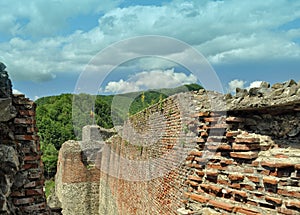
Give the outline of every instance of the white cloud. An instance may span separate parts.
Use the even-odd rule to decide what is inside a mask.
[[[13,89],[13,94],[25,94],[20,91],[16,89]]]
[[[228,92],[233,93],[235,93],[236,89],[237,88],[246,89],[248,90],[252,88],[256,88],[261,86],[261,83],[264,81],[254,81],[249,84],[250,85],[245,85],[248,83],[245,81],[236,79],[231,81],[228,84]]]
[[[176,72],[172,69],[167,70],[160,70],[144,71],[136,74],[128,79],[127,81],[121,80],[117,82],[109,82],[105,88],[104,92],[115,93],[121,93],[138,91],[147,89],[151,89],[170,88],[179,86],[184,84],[197,83],[197,78],[192,74],[188,75],[184,73]]]
[[[230,92],[234,93],[236,89],[237,88],[241,88],[243,89],[246,83],[245,81],[236,79],[231,81],[228,83],[228,92]]]
[[[25,80],[44,81],[55,78],[57,72],[80,72],[93,56],[114,42],[133,36],[152,34],[175,37],[192,45],[207,57],[212,64],[235,63],[246,61],[282,60],[289,59],[300,60],[300,46],[293,40],[299,38],[299,28],[284,30],[281,26],[300,17],[300,1],[279,1],[275,0],[257,1],[242,1],[238,0],[226,1],[190,1],[178,0],[158,6],[133,6],[120,8],[116,7],[120,1],[105,0],[100,3],[96,0],[82,1],[26,1],[16,0],[13,4],[9,2],[0,6],[0,33],[11,37],[11,41],[0,43],[0,61],[6,63],[11,76],[14,80]],[[78,30],[66,35],[57,36],[68,24],[68,19],[79,15],[94,14],[103,11],[103,16],[99,17],[98,25],[86,32]],[[151,47],[155,49],[160,49],[162,53],[170,56],[175,55],[186,57],[184,51],[161,44],[140,44],[135,47],[139,51],[146,47]],[[113,58],[109,57],[105,60],[109,63],[121,55],[132,55],[125,50],[117,50]],[[153,65],[144,63],[146,69],[167,69],[162,65]]]
[[[109,82],[105,88],[105,92],[116,93],[122,93],[133,92],[141,90],[135,83],[131,82],[127,82],[122,79],[117,82],[111,81],[113,82]]]
[[[250,84],[249,86],[248,89],[260,87],[262,82],[263,81],[255,81],[251,83]]]
[[[3,34],[31,37],[55,35],[60,31],[67,26],[69,19],[75,16],[80,15],[92,14],[109,10],[117,6],[121,2],[118,0],[102,0],[100,4],[98,0],[87,0],[83,1],[79,0],[63,0],[41,1],[37,1],[29,0],[25,2],[21,0],[14,0],[14,2],[2,1],[0,9],[1,16],[0,21],[0,32]]]

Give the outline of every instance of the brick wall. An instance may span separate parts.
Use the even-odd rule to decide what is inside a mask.
[[[100,169],[98,187],[99,202],[98,206],[99,214],[113,215],[118,214],[217,214],[300,214],[300,197],[299,180],[300,148],[299,144],[300,132],[300,85],[292,81],[282,84],[276,84],[272,88],[264,82],[261,88],[246,90],[238,90],[235,96],[202,91],[176,95],[165,100],[131,117],[119,131],[119,133],[106,141],[102,149],[94,153],[96,158],[94,168]],[[88,166],[85,162],[83,157],[77,159],[75,167],[70,166],[74,159],[71,155],[75,150],[63,150],[60,154],[67,153],[60,159],[65,161],[59,164],[62,171],[66,171],[71,175],[59,179],[65,181],[65,185],[69,185],[68,190],[69,200],[60,197],[61,201],[69,201],[69,207],[76,208],[71,203],[74,198],[74,193],[80,194],[80,189],[74,188],[84,181]],[[67,179],[79,176],[80,180],[74,181]],[[145,161],[152,165],[137,166]],[[77,154],[84,150],[78,148]],[[83,214],[82,211],[76,211],[77,214]],[[90,182],[87,178],[85,182]]]
[[[43,171],[43,165],[41,159],[41,154],[35,119],[35,104],[23,95],[13,95],[10,108],[14,113],[13,117],[7,121],[2,121],[0,130],[1,136],[0,144],[1,146],[2,159],[2,163],[0,171],[1,185],[2,193],[1,191],[0,212],[8,214],[51,214],[47,206],[43,188],[44,184]]]
[[[300,115],[298,107],[294,105],[289,106],[285,106],[273,108],[266,108],[243,111],[229,111],[226,116],[220,113],[202,112],[198,113],[196,117],[199,121],[198,134],[199,137],[197,142],[198,148],[191,151],[187,159],[191,171],[186,182],[189,186],[188,190],[185,194],[188,202],[185,207],[189,209],[190,213],[195,212],[202,212],[207,209],[210,213],[219,214],[299,214],[300,210],[299,166],[300,162],[299,129]],[[210,130],[218,128],[226,128],[226,132],[218,136],[209,136]],[[210,151],[216,152],[207,162],[203,162],[203,154]]]

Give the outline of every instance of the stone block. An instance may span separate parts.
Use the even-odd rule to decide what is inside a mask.
[[[253,159],[258,157],[258,152],[254,152],[250,151],[251,152],[230,152],[230,156],[233,158],[246,159]]]
[[[230,204],[231,203],[224,202],[213,200],[209,200],[209,202],[208,203],[213,206],[213,207],[218,208],[225,210],[229,212],[232,212],[234,208],[234,205]]]

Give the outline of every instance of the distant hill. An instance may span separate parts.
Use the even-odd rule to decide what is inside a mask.
[[[203,88],[199,85],[195,84],[191,84],[173,88],[157,89],[149,90],[142,92],[135,92],[117,95],[91,95],[83,94],[77,95],[74,101],[74,94],[64,94],[57,96],[52,96],[40,98],[36,100],[37,108],[36,112],[37,126],[39,130],[39,134],[41,141],[41,148],[44,154],[43,156],[43,160],[45,164],[46,176],[50,177],[55,174],[57,157],[58,151],[63,143],[68,140],[76,139],[77,136],[81,137],[81,131],[82,127],[95,121],[96,124],[105,128],[112,128],[114,125],[113,121],[111,117],[112,115],[120,124],[128,115],[132,115],[170,96],[182,92],[195,91]],[[93,114],[90,105],[94,102]],[[129,100],[130,102],[129,107],[124,109],[128,104]],[[76,117],[72,118],[72,112]],[[91,113],[94,118],[90,118]]]

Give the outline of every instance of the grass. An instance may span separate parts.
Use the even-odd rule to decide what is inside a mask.
[[[55,183],[54,179],[49,179],[51,180],[46,180],[45,183],[45,193],[47,199],[49,195],[54,191],[55,187]]]

